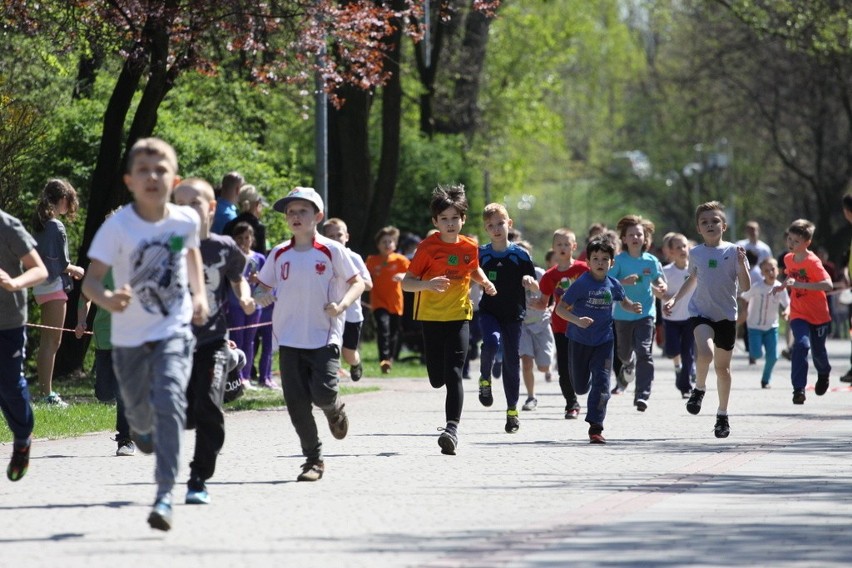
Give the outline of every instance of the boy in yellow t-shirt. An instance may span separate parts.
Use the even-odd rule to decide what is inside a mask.
[[[477,245],[469,238],[461,235],[461,230],[465,222],[468,205],[463,185],[443,186],[439,185],[433,192],[430,208],[433,224],[439,231],[420,242],[402,283],[403,290],[415,293],[413,318],[422,322],[425,357],[430,383],[435,388],[447,387],[447,395],[445,407],[447,424],[438,440],[443,454],[454,455],[458,444],[458,429],[463,403],[462,369],[466,358],[469,340],[469,322],[472,316],[472,305],[469,298],[470,279],[481,284],[486,294],[496,295],[496,289],[479,266]]]

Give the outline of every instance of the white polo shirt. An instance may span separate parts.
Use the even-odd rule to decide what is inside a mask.
[[[344,313],[334,319],[325,314],[324,307],[330,302],[340,302],[348,287],[347,281],[360,273],[349,257],[345,248],[337,242],[317,234],[310,250],[296,251],[292,239],[273,248],[258,275],[259,283],[273,289],[277,299],[272,316],[273,334],[278,345],[295,348],[314,349],[331,344],[341,345],[344,322]]]

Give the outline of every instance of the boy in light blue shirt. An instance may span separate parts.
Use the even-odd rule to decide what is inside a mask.
[[[616,228],[622,241],[624,250],[616,256],[614,265],[608,273],[623,285],[627,296],[631,301],[641,303],[642,311],[633,313],[616,305],[613,315],[617,337],[617,355],[623,365],[616,392],[622,392],[629,382],[636,378],[634,405],[638,411],[643,412],[647,409],[654,377],[652,349],[654,343],[656,310],[654,297],[663,298],[668,289],[659,259],[647,252],[654,230],[654,224],[636,215],[628,215],[619,220]]]

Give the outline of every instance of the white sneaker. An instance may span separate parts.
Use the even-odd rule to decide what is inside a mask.
[[[537,407],[537,399],[533,397],[529,397],[526,401],[522,407],[522,410],[527,411],[531,411],[536,409]]]
[[[119,442],[118,447],[116,451],[116,456],[131,456],[135,455],[135,446],[133,442],[128,440],[129,441]]]

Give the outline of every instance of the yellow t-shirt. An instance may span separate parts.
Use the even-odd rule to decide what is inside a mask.
[[[440,276],[446,276],[450,281],[450,287],[443,293],[426,290],[415,293],[413,318],[420,321],[449,321],[470,320],[472,316],[472,304],[469,297],[471,273],[478,269],[478,248],[474,241],[468,237],[460,236],[458,243],[447,243],[441,240],[440,234],[436,233],[420,242],[409,267],[409,272],[424,281]]]

